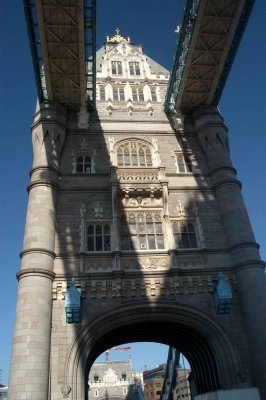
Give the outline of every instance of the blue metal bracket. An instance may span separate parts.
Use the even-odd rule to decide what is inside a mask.
[[[185,10],[176,52],[173,66],[168,86],[165,102],[165,112],[173,112],[178,94],[179,92],[179,88],[183,74],[191,39],[195,24],[197,16],[200,3],[200,0],[188,0],[186,4]]]

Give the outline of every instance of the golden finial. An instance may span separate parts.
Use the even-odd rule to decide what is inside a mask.
[[[120,34],[120,29],[118,28],[115,29],[116,34],[113,36],[112,37],[108,36],[106,38],[106,42],[117,43],[124,41],[125,41],[129,43],[130,43],[130,37],[125,38],[121,35]]]

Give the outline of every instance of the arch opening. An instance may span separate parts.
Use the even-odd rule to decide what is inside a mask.
[[[220,326],[207,316],[196,310],[183,305],[171,304],[154,304],[142,302],[121,306],[114,310],[104,313],[99,317],[87,322],[81,331],[71,350],[67,364],[66,375],[66,380],[72,382],[72,386],[80,399],[87,399],[87,379],[91,367],[94,362],[105,350],[123,343],[142,342],[158,342],[176,348],[188,359],[193,375],[193,379],[197,394],[213,391],[222,388],[237,386],[237,369],[239,360],[234,348]]]

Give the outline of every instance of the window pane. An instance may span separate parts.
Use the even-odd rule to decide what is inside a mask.
[[[160,249],[164,249],[164,243],[163,236],[159,235],[161,236],[157,236],[157,248]]]
[[[156,233],[162,234],[162,224],[160,223],[156,223],[155,225]]]
[[[100,251],[104,250],[102,248],[102,236],[96,236],[96,251]]]
[[[148,236],[149,249],[156,249],[155,236],[151,235]]]
[[[132,236],[131,239],[131,247],[133,250],[137,250],[139,248],[137,236]]]
[[[136,75],[140,75],[140,70],[139,65],[137,62],[135,65],[135,71]]]
[[[94,251],[94,238],[93,236],[89,236],[88,239],[87,244],[88,242],[88,251]]]
[[[94,226],[93,225],[89,225],[88,228],[87,232],[88,234],[89,235],[93,235],[94,233]]]
[[[110,236],[104,236],[104,250],[106,251],[110,251],[111,247],[111,245]]]
[[[147,224],[147,233],[154,233],[154,228],[153,224]]]
[[[109,235],[110,233],[110,226],[108,225],[104,225],[104,234],[105,234]]]
[[[139,231],[139,233],[145,233],[145,224],[140,224],[138,225]]]
[[[192,166],[190,158],[186,155],[184,157],[187,168],[188,171],[191,172],[192,172]]]
[[[187,248],[191,247],[189,245],[188,237],[187,234],[182,234],[182,246],[183,248]]]
[[[117,71],[119,75],[122,75],[122,66],[120,62],[118,64],[118,71]]]
[[[147,248],[146,237],[147,236],[139,236],[140,249],[145,249]]]
[[[131,234],[136,234],[137,231],[136,226],[135,224],[129,224],[129,230]]]
[[[189,235],[190,243],[190,247],[195,248],[197,248],[197,246],[195,234],[191,234]]]
[[[121,246],[122,250],[129,250],[129,242],[128,237],[123,236],[122,238],[121,236]]]
[[[138,91],[139,93],[139,101],[144,101],[144,96],[143,91],[140,87]]]
[[[132,88],[132,91],[133,101],[138,101],[138,97],[137,90],[136,88]]]
[[[113,100],[117,101],[118,99],[118,89],[117,88],[113,88]]]
[[[101,225],[97,225],[96,228],[96,235],[102,235],[102,226]]]
[[[122,88],[120,88],[120,100],[123,101],[125,100],[124,89]]]
[[[181,235],[175,235],[175,243],[177,248],[181,248],[183,247],[182,244]]]
[[[173,231],[174,233],[178,233],[179,231],[179,225],[175,224],[173,224]]]
[[[127,235],[128,233],[128,226],[124,223],[122,224],[121,225],[121,235]]]

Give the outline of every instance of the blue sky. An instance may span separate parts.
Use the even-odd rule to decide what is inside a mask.
[[[1,279],[0,302],[0,367],[3,371],[3,383],[7,383],[16,301],[17,283],[15,275],[19,268],[19,255],[22,245],[27,199],[26,187],[29,181],[28,173],[31,167],[32,157],[30,129],[36,101],[36,94],[34,77],[23,9],[21,0],[0,3],[0,35],[1,39],[0,50],[1,117],[0,121],[1,191]],[[266,195],[266,159],[265,155],[266,143],[265,126],[266,70],[265,35],[266,6],[264,0],[257,0],[228,79],[219,107],[229,129],[229,136],[231,147],[231,156],[239,178],[243,184],[243,194],[257,240],[261,247],[262,259],[266,259],[265,227],[266,215],[265,199]],[[174,31],[176,26],[181,23],[182,2],[176,0],[152,1],[135,0],[131,1],[114,0],[110,2],[103,0],[97,0],[97,38],[98,48],[104,43],[105,36],[114,34],[115,27],[119,27],[123,36],[131,36],[133,42],[142,44],[146,54],[167,68],[171,68],[177,37]],[[164,361],[167,352],[165,348],[151,346],[145,350],[146,358],[140,344],[132,345],[131,357],[137,369],[143,369],[145,364],[150,368]],[[128,357],[125,351],[123,357]]]

